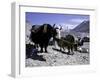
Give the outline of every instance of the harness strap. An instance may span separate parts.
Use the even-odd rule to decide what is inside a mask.
[[[67,43],[70,44],[74,45],[76,43],[72,43],[66,40],[62,39],[57,39],[56,37],[56,41],[62,41]]]

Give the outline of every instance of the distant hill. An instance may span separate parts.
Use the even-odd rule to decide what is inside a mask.
[[[25,40],[27,45],[29,43],[29,39],[31,32],[30,31],[32,27],[31,23],[27,22],[26,23],[26,28],[25,33],[26,31],[25,36]]]
[[[90,27],[89,23],[91,22],[87,21],[83,21],[83,22],[78,25],[78,26],[71,30],[73,32],[85,32],[89,33],[89,25]]]

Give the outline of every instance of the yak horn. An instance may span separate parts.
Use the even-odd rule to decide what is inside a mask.
[[[54,28],[56,24],[54,24],[53,27]]]

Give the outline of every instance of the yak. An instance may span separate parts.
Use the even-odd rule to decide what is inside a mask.
[[[61,51],[63,47],[64,51],[66,47],[68,49],[68,53],[69,55],[72,51],[72,55],[74,52],[73,53],[74,48],[75,40],[74,36],[73,36],[69,34],[67,35],[65,36],[67,37],[61,37],[61,39],[56,39],[58,38],[54,39],[57,41],[58,45],[60,48]]]
[[[54,29],[55,23],[52,27],[50,24],[42,24],[44,25],[40,25],[36,30],[35,26],[32,26],[30,37],[30,40],[36,44],[38,44],[39,45],[41,49],[40,52],[44,52],[43,51],[44,48],[45,52],[48,52],[47,49],[49,42],[51,38],[51,37],[55,37],[57,34],[55,27]]]

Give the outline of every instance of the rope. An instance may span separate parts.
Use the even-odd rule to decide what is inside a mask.
[[[62,39],[57,39],[57,38],[55,39],[61,41],[74,45],[76,43],[72,43],[66,40]]]

